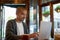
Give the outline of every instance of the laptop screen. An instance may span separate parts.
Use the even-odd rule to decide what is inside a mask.
[[[49,38],[51,31],[52,23],[50,22],[41,21],[40,25],[39,36],[40,39],[49,39]]]

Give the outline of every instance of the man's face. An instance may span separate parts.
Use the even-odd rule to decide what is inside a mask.
[[[26,18],[27,13],[27,9],[23,9],[21,8],[17,10],[17,16],[18,20],[23,21],[24,19],[25,18]]]

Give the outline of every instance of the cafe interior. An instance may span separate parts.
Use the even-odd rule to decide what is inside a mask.
[[[16,18],[16,14],[14,13],[16,13],[16,9],[18,6],[22,6],[26,5],[27,9],[27,13],[28,13],[25,19],[24,20],[25,24],[26,22],[27,27],[29,30],[29,34],[31,34],[37,32],[39,33],[39,36],[35,38],[31,38],[25,37],[21,40],[40,40],[43,39],[44,40],[44,38],[47,38],[45,40],[60,40],[60,0],[0,0],[0,40],[5,40],[5,36],[6,24],[8,20],[15,19]],[[40,39],[40,38],[41,38],[42,39]]]

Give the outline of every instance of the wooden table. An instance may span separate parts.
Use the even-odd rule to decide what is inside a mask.
[[[60,40],[60,35],[56,34],[58,35],[55,35],[55,40]]]

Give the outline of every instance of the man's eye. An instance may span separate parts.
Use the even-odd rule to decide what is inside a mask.
[[[20,14],[23,15],[25,14]]]
[[[24,15],[23,11],[21,14]]]

